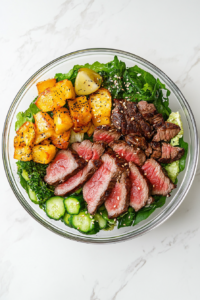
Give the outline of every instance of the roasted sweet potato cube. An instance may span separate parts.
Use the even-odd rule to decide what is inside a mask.
[[[15,147],[14,150],[14,159],[16,159],[22,161],[31,161],[33,157],[32,156],[32,152],[31,147],[27,146],[23,147]]]
[[[81,133],[85,133],[89,130],[91,123],[91,121],[88,125],[84,126],[82,126],[79,132]]]
[[[55,129],[55,133],[58,134],[64,133],[64,132],[69,130],[73,125],[73,122],[70,116],[68,109],[64,107],[63,107],[54,111],[53,117],[54,121]]]
[[[93,123],[95,126],[104,125],[110,124],[111,110],[112,104],[112,100],[110,92],[106,89],[105,88],[101,88],[94,93],[90,95],[89,99],[89,103],[91,110],[92,115],[92,119]]]
[[[48,88],[54,87],[56,83],[56,79],[54,78],[46,80],[36,83],[38,84],[36,84],[38,91],[38,95],[44,91]]]
[[[35,142],[34,143],[35,145],[39,144],[43,141],[51,137],[55,132],[55,131],[51,129],[51,130],[48,131],[44,133],[38,134],[36,134]]]
[[[91,122],[90,127],[88,129],[87,133],[89,137],[92,136],[93,132],[94,132],[95,128],[94,124]]]
[[[55,156],[57,151],[55,146],[53,145],[36,145],[38,146],[34,146],[32,150],[33,161],[43,164],[47,164],[51,162]]]
[[[58,148],[61,149],[67,149],[67,148],[69,144],[70,134],[70,130],[65,132],[61,134],[58,134],[60,135],[54,133],[51,138],[52,143]]]
[[[27,146],[31,147],[34,145],[35,135],[36,137],[35,130],[35,125],[31,122],[25,122],[16,132],[17,134],[14,139],[14,147],[22,147]]]
[[[52,142],[51,141],[49,138],[44,140],[39,144],[44,145],[48,145]]]
[[[75,88],[73,86],[72,82],[66,79],[62,81],[60,81],[56,84],[56,88],[59,89],[57,90],[63,94],[65,99],[75,99]]]
[[[38,112],[38,113],[34,115],[35,122],[36,128],[36,133],[39,134],[44,133],[50,130],[54,130],[54,122],[52,118],[50,117],[48,113]]]
[[[82,126],[86,126],[91,120],[92,116],[90,110],[89,104],[86,97],[85,96],[81,96],[72,101],[69,100],[68,103],[70,111],[70,115],[71,115],[73,121],[73,125],[74,129],[78,129],[75,131],[77,132],[79,127],[80,129]]]

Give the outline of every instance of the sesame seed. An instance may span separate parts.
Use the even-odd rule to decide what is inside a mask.
[[[117,197],[117,200],[119,200],[119,197]]]
[[[140,187],[138,187],[138,190],[140,190]]]

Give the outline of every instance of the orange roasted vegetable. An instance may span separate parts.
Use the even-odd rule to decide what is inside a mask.
[[[52,142],[51,141],[50,139],[44,139],[46,140],[42,140],[41,145],[48,145]]]
[[[95,127],[91,121],[90,127],[88,129],[87,133],[89,137],[92,135],[95,129]]]
[[[91,120],[92,116],[90,110],[89,104],[86,97],[85,96],[81,96],[72,101],[68,101],[69,108],[70,110],[70,114],[72,118],[73,122],[73,129],[75,132],[79,132],[81,129],[81,127],[88,125],[88,124]]]
[[[53,79],[49,79],[44,81],[39,82],[36,84],[38,91],[38,95],[40,94],[48,88],[54,87],[56,83],[56,79],[54,77]]]
[[[22,161],[28,161],[32,160],[32,152],[31,147],[27,146],[23,146],[25,147],[15,147],[14,150],[14,159],[16,159]]]
[[[22,147],[27,146],[31,147],[34,145],[35,135],[36,137],[35,130],[35,126],[33,123],[29,122],[25,122],[16,132],[17,134],[14,139],[14,147]]]
[[[64,133],[64,132],[69,130],[73,125],[73,123],[69,113],[68,109],[64,107],[60,108],[58,108],[58,109],[54,111],[53,116],[55,128],[55,133],[58,134]]]
[[[66,99],[74,99],[75,97],[75,91],[71,81],[70,81],[66,79],[57,83],[54,87],[48,88],[43,92],[39,95],[35,103],[38,108],[43,112],[48,112],[58,108],[64,106],[66,102]]]
[[[92,120],[95,127],[102,125],[110,125],[111,123],[110,119],[111,115],[112,100],[110,92],[106,89],[105,88],[101,88],[94,93],[90,95],[89,99],[89,103],[91,110],[92,116]]]
[[[36,133],[39,134],[44,133],[50,130],[54,129],[54,124],[53,120],[49,115],[48,113],[38,112],[38,113],[34,115],[35,122],[36,128]]]
[[[47,164],[51,162],[55,156],[57,151],[55,146],[53,145],[36,145],[38,146],[34,146],[32,150],[33,161],[39,163],[43,164]]]
[[[49,138],[55,133],[54,130],[50,130],[44,133],[38,134],[36,134],[36,138],[34,143],[35,145],[39,144],[43,141]]]
[[[67,149],[67,148],[69,144],[70,135],[70,131],[71,130],[67,131],[61,134],[56,134],[54,133],[51,138],[52,143],[58,148],[61,149]]]

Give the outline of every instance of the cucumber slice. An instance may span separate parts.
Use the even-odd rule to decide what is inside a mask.
[[[101,212],[103,213],[102,214],[100,213],[104,220],[105,219],[107,221],[109,222],[107,223],[114,224],[117,222],[113,219],[109,219],[108,217],[108,214],[106,210],[105,210]]]
[[[29,181],[28,172],[24,170],[23,169],[22,174],[23,178],[27,181]]]
[[[77,215],[73,215],[72,220],[72,226],[76,229],[77,229],[82,232],[86,233],[94,229],[94,220],[87,212],[87,214],[83,211],[82,211]]]
[[[94,216],[94,218],[99,224],[100,229],[102,229],[106,228],[107,224],[107,221],[98,213],[97,212]]]
[[[61,197],[53,197],[46,201],[46,213],[49,217],[53,219],[58,220],[62,217],[63,217],[65,213],[65,209],[63,201],[65,199]]]
[[[67,213],[66,212],[63,218],[64,223],[68,226],[71,227],[72,227],[72,215],[71,215]]]
[[[72,196],[67,198],[64,201],[65,208],[68,213],[72,215],[78,214],[80,212],[81,206],[80,200],[77,199],[79,198],[73,197]]]
[[[36,204],[40,203],[39,202],[37,198],[36,193],[33,191],[32,190],[29,185],[28,187],[28,193],[30,200]]]

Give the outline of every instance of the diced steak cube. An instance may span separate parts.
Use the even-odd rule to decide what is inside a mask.
[[[172,163],[172,162],[180,159],[184,154],[184,149],[179,147],[174,147],[169,144],[165,143],[162,143],[162,155],[160,159],[159,158],[159,162],[164,163]]]
[[[105,147],[103,143],[92,143],[92,142],[88,140],[84,140],[83,142],[79,143],[78,142],[72,144],[72,148],[77,152],[79,156],[84,158],[87,162],[88,161],[91,159],[99,159],[103,153],[105,149]]]
[[[117,132],[117,130],[115,128],[108,125],[101,125],[103,126],[99,126],[95,129],[93,137],[94,141],[99,142],[103,142],[107,144],[108,144],[113,141],[117,140],[121,137],[121,133]]]
[[[130,206],[131,206],[137,211],[139,210],[147,204],[150,196],[151,188],[149,183],[145,177],[142,173],[140,169],[133,163],[129,163],[130,173],[131,186],[130,199]]]
[[[146,156],[148,157],[152,154],[153,150],[152,151],[151,143],[148,143],[148,146],[146,150],[145,151]]]
[[[129,205],[130,199],[130,188],[131,186],[129,176],[129,172],[126,171],[122,173],[121,177],[117,182],[110,195],[106,201],[105,202],[105,206],[108,213],[108,217],[111,218],[115,218],[127,211]]]
[[[113,124],[116,129],[124,135],[126,134],[126,130],[127,124],[125,117],[125,115],[123,109],[123,100],[114,99],[115,105],[115,107],[112,111],[111,119]]]
[[[153,154],[152,152],[151,158],[156,159],[154,160],[158,160],[161,156],[162,152],[161,154],[161,151],[153,150]]]
[[[142,150],[146,150],[148,148],[148,144],[145,138],[141,136],[135,136],[131,134],[130,134],[125,137],[125,141],[130,145],[133,145],[137,147],[137,148],[141,148]]]
[[[143,118],[149,121],[150,121],[155,114],[156,113],[156,109],[154,105],[155,104],[149,103],[146,101],[139,101],[137,105],[139,112],[142,114]]]
[[[75,175],[70,178],[66,181],[60,184],[55,188],[54,193],[55,195],[60,196],[66,196],[72,193],[73,193],[82,187],[92,176],[99,168],[102,164],[102,161],[98,159],[99,160],[90,160],[86,166]]]
[[[181,129],[178,125],[169,122],[165,122],[162,126],[157,129],[157,132],[154,136],[152,141],[158,142],[161,141],[169,141],[178,134]]]
[[[143,172],[144,170],[144,175],[145,175],[152,185],[152,195],[163,195],[165,196],[169,194],[175,187],[175,186],[165,174],[162,169],[161,165],[158,162],[151,158],[152,159],[148,159],[142,167]]]
[[[127,124],[126,129],[126,134],[130,134],[140,136],[143,134],[140,124],[134,120],[133,121],[133,117],[131,117],[127,115],[125,116]]]
[[[124,160],[116,157],[113,151],[110,150],[102,156],[103,165],[101,166],[84,186],[83,189],[83,196],[88,205],[88,211],[90,214],[94,214],[99,206],[108,198],[112,191],[115,185],[117,180],[121,175],[121,173],[125,170],[124,166],[125,162]]]
[[[76,174],[85,167],[87,163],[84,159],[79,157],[77,153],[72,149],[67,149],[69,150],[63,150],[59,151],[54,159],[47,168],[46,171],[46,175],[44,178],[45,182],[46,182],[50,185],[54,185],[60,182],[61,182],[65,181]]]
[[[135,146],[129,146],[126,142],[122,141],[116,141],[109,144],[109,145],[113,150],[115,152],[121,157],[123,157],[126,161],[130,162],[134,162],[136,164],[140,166],[143,165],[146,159],[146,155],[145,154],[140,148],[136,148]]]

